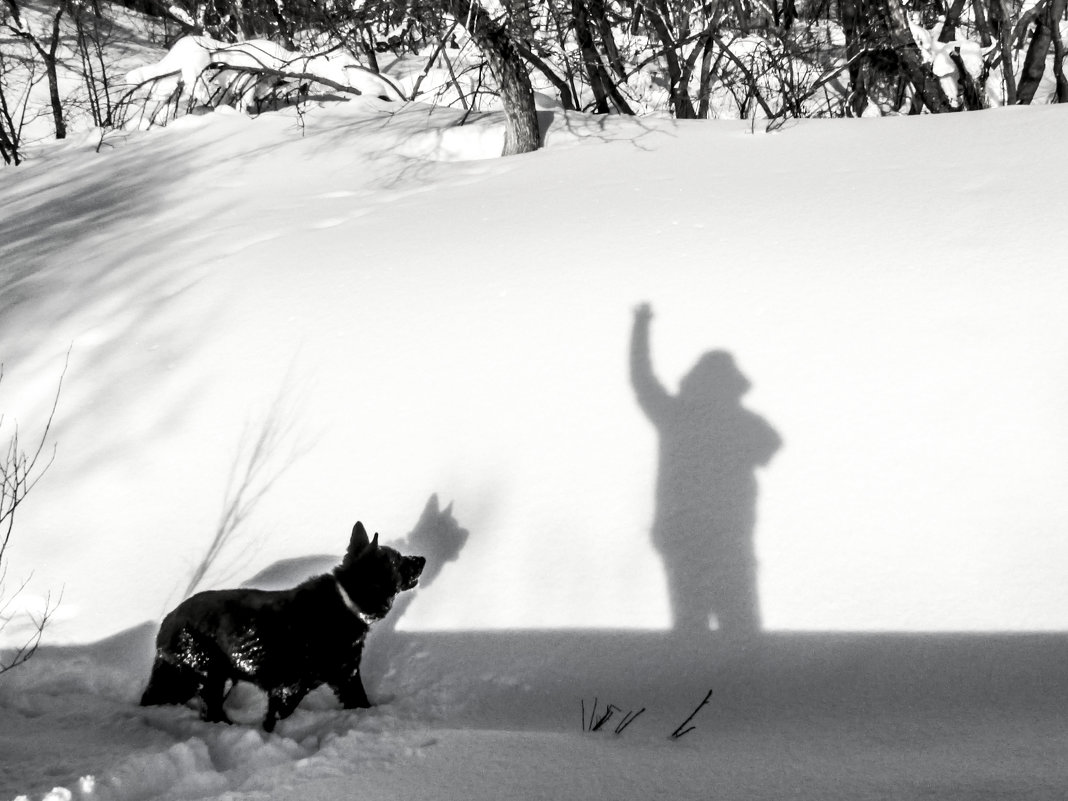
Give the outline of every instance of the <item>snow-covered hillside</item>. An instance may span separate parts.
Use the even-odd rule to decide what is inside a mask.
[[[1068,620],[1065,371],[1066,254],[1057,232],[1068,206],[1056,176],[1068,174],[1062,107],[1021,108],[917,119],[813,121],[766,134],[744,123],[598,118],[544,111],[548,148],[524,157],[500,159],[502,123],[492,114],[457,127],[458,112],[364,100],[250,119],[228,111],[182,119],[165,129],[47,146],[19,169],[0,172],[0,407],[28,441],[42,426],[69,350],[54,432],[56,459],[21,510],[9,552],[10,582],[34,571],[18,603],[32,613],[49,590],[64,596],[47,633],[54,649],[0,680],[2,794],[146,798],[474,798],[521,797],[710,798],[1055,798],[1064,784],[1063,639]],[[319,696],[267,739],[252,726],[208,726],[187,710],[136,708],[156,620],[179,599],[222,514],[228,480],[265,427],[278,432],[260,481],[277,476],[206,583],[235,585],[279,559],[341,552],[356,518],[392,541],[407,533],[434,492],[471,534],[462,551],[368,655],[373,712],[349,715]],[[726,349],[753,386],[742,401],[780,434],[783,447],[758,474],[759,599],[768,633],[744,645],[713,634],[691,639],[670,634],[664,573],[651,543],[657,438],[628,385],[627,356],[633,308],[651,302],[653,368],[671,391],[705,350]],[[581,732],[579,707],[593,700],[648,711],[619,738]],[[712,687],[715,699],[680,742],[666,736]],[[873,631],[961,632],[971,635],[876,635]],[[21,617],[3,632],[10,642],[27,632]]]
[[[107,142],[99,154],[73,143],[4,176],[2,347],[4,411],[28,433],[37,430],[71,349],[55,430],[56,462],[22,511],[11,565],[35,571],[31,594],[65,588],[53,637],[88,641],[160,615],[181,591],[214,532],[230,471],[272,417],[285,432],[264,472],[283,473],[212,580],[240,579],[281,557],[340,552],[355,518],[393,539],[407,532],[434,491],[472,534],[460,559],[409,613],[413,628],[660,627],[667,622],[663,577],[649,538],[656,464],[655,433],[638,408],[626,374],[632,307],[651,301],[653,366],[670,389],[706,349],[728,349],[753,386],[742,402],[776,429],[785,445],[759,477],[757,543],[764,622],[774,629],[1061,629],[1068,614],[1063,580],[1067,424],[1063,416],[1065,252],[1054,232],[1065,202],[1056,182],[1037,175],[1057,173],[1062,108],[1002,109],[964,117],[809,122],[765,136],[741,123],[589,118],[547,113],[549,149],[520,159],[477,159],[500,150],[496,117],[458,128],[453,112],[367,101],[295,115],[190,117],[164,129]]]

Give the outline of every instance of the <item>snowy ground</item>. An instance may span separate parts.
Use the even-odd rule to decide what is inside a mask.
[[[25,506],[12,542],[10,580],[35,572],[20,602],[31,612],[48,590],[64,592],[45,653],[0,681],[0,799],[56,788],[95,798],[727,798],[1060,798],[1064,788],[1066,586],[1068,494],[1064,302],[1068,292],[1062,239],[1065,110],[1052,106],[932,118],[809,122],[764,135],[744,124],[591,118],[547,112],[548,149],[502,161],[498,117],[455,128],[454,112],[363,102],[249,119],[227,112],[184,119],[166,129],[41,149],[30,164],[0,173],[0,344],[3,410],[26,434],[39,429],[70,349],[55,431],[57,459]],[[374,711],[348,715],[319,696],[268,739],[251,726],[205,726],[189,710],[137,708],[155,620],[176,601],[211,537],[232,463],[272,415],[287,433],[270,462],[282,475],[207,583],[237,583],[280,558],[340,551],[357,516],[389,540],[407,533],[431,492],[451,501],[471,541],[368,656]],[[786,446],[760,477],[758,550],[767,636],[754,645],[669,636],[663,576],[649,541],[656,444],[626,382],[626,348],[633,305],[654,304],[653,360],[670,387],[707,348],[730,348],[754,386],[745,401],[780,431]],[[595,698],[645,712],[621,737],[580,731],[579,704]],[[666,737],[712,687],[717,694],[682,741]]]
[[[6,679],[0,693],[4,722],[0,798],[24,792],[37,799],[53,787],[69,788],[75,798],[317,798],[562,799],[566,798],[677,799],[1058,799],[1068,778],[1062,754],[1068,745],[1068,696],[1063,678],[1068,642],[1058,635],[964,636],[778,634],[740,650],[713,638],[701,642],[656,632],[544,632],[403,634],[371,641],[368,663],[370,695],[383,705],[354,714],[336,710],[328,695],[314,695],[270,737],[255,728],[263,702],[251,693],[232,715],[245,722],[231,727],[200,723],[189,709],[135,707],[149,652],[150,629],[140,628],[107,643],[44,653],[30,669]],[[599,733],[583,732],[581,701],[588,717],[595,699],[622,709]],[[674,741],[669,736],[712,688],[712,701],[694,717],[695,730]],[[646,710],[618,735],[612,731],[625,712]]]
[[[771,135],[750,133],[745,124],[554,117],[547,151],[517,159],[475,159],[500,150],[496,120],[457,129],[453,112],[373,103],[249,120],[223,112],[107,143],[98,155],[73,143],[3,177],[0,261],[6,271],[0,322],[5,412],[28,434],[38,430],[71,349],[55,434],[57,461],[24,510],[11,559],[36,571],[31,594],[66,587],[53,637],[86,641],[160,615],[175,601],[215,529],[229,472],[269,418],[287,431],[266,472],[287,469],[247,522],[249,551],[226,554],[214,581],[244,577],[281,557],[340,552],[357,517],[390,540],[406,532],[434,491],[473,535],[461,559],[411,612],[411,626],[427,628],[603,626],[656,628],[667,624],[663,579],[648,537],[656,464],[654,431],[635,404],[626,369],[631,308],[652,301],[654,366],[669,388],[707,348],[728,348],[754,386],[743,402],[777,429],[786,444],[760,478],[758,538],[764,617],[770,628],[830,630],[1063,630],[1068,624],[1068,586],[1061,579],[1068,516],[1063,305],[1068,289],[1064,247],[1054,232],[1066,203],[1057,183],[1064,110],[1052,106],[923,119],[812,121]]]

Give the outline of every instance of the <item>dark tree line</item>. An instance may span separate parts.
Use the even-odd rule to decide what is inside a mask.
[[[534,104],[534,85],[555,97],[563,108],[600,113],[639,114],[650,109],[650,96],[678,118],[708,118],[727,103],[738,115],[780,120],[791,117],[905,113],[942,113],[1035,101],[1043,81],[1055,83],[1054,103],[1068,101],[1062,32],[1068,0],[1041,0],[1025,7],[1020,0],[862,0],[405,0],[121,0],[127,6],[166,21],[176,35],[195,33],[230,42],[257,38],[270,39],[292,50],[345,48],[376,72],[382,55],[420,52],[447,61],[458,40],[472,42],[492,79],[488,89],[501,97],[507,120],[507,153],[529,152],[542,144]],[[0,0],[0,25],[31,46],[40,72],[53,84],[58,37],[64,15],[88,31],[100,29],[102,0],[54,0],[53,28],[31,32],[20,22],[19,0]],[[0,102],[0,153],[7,157],[18,129]],[[62,99],[52,94],[56,136],[63,136]],[[105,122],[111,114],[104,91],[93,116]],[[84,37],[83,63],[94,66],[92,35]],[[91,81],[105,80],[102,60]],[[4,64],[0,55],[0,101]]]
[[[910,113],[942,113],[986,106],[984,84],[993,75],[1002,76],[1004,103],[1031,103],[1052,59],[1058,101],[1068,100],[1061,29],[1067,0],[1042,0],[1026,9],[1016,0],[926,0],[906,6],[902,0],[505,0],[491,7],[480,0],[413,0],[404,4],[371,0],[354,7],[316,0],[178,0],[191,27],[226,38],[272,37],[295,46],[299,30],[327,31],[374,66],[377,52],[412,50],[442,41],[461,26],[483,53],[509,116],[509,153],[539,146],[530,76],[552,88],[564,109],[583,109],[597,113],[639,113],[632,81],[640,70],[654,75],[672,113],[679,118],[704,118],[713,113],[712,87],[728,85],[740,110],[774,117],[864,113],[873,102]],[[982,67],[969,71],[957,47],[943,48],[955,74],[937,74],[914,35],[909,17],[929,28],[940,22],[937,41],[943,44],[968,39],[981,47]],[[815,103],[833,90],[843,95],[841,105]],[[844,34],[844,48],[825,32],[833,28]]]

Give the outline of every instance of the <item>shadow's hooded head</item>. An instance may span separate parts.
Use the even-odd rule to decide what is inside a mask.
[[[751,383],[739,370],[731,353],[721,350],[714,350],[704,354],[686,376],[680,381],[679,398],[685,402],[709,403],[709,401],[736,402],[751,388]]]

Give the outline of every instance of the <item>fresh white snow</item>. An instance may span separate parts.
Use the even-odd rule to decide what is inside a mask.
[[[1002,109],[964,117],[809,122],[770,135],[750,133],[746,124],[554,117],[544,152],[517,159],[489,159],[501,143],[497,117],[456,129],[454,112],[360,100],[343,108],[249,118],[220,112],[109,143],[97,154],[72,143],[4,176],[3,264],[8,265],[2,319],[5,411],[28,432],[36,431],[71,349],[55,434],[57,460],[23,512],[11,559],[35,574],[30,594],[65,587],[53,637],[85,641],[159,615],[173,602],[214,531],[231,466],[272,412],[287,432],[269,469],[286,471],[245,524],[255,551],[231,554],[231,580],[303,551],[337,553],[357,517],[389,539],[405,533],[430,492],[450,502],[473,536],[462,558],[411,612],[410,626],[426,628],[601,626],[655,628],[667,622],[662,577],[648,539],[655,468],[655,434],[635,404],[625,368],[632,306],[652,301],[654,367],[670,387],[707,348],[729,349],[754,386],[744,402],[778,429],[786,445],[760,477],[758,544],[765,622],[775,629],[1062,629],[1068,620],[1061,531],[1067,516],[1063,351],[1064,254],[1055,230],[1064,201],[1057,181],[1062,108]]]
[[[723,798],[728,799],[1059,798],[1065,784],[1064,628],[1068,625],[1068,492],[1064,303],[1068,286],[1063,238],[1066,110],[1053,106],[910,119],[810,121],[767,132],[748,123],[596,118],[545,110],[546,150],[501,160],[502,118],[491,113],[458,126],[460,112],[365,99],[251,118],[223,110],[156,129],[38,147],[27,165],[0,171],[0,407],[26,438],[41,429],[69,350],[54,432],[56,460],[18,514],[7,584],[34,573],[17,602],[30,612],[63,590],[42,654],[0,679],[0,797],[103,798]],[[270,420],[281,430],[264,476],[277,476],[206,583],[233,586],[279,559],[341,551],[356,518],[389,540],[404,536],[433,492],[472,534],[460,557],[406,609],[398,631],[368,648],[368,684],[376,709],[348,714],[319,694],[268,738],[256,729],[258,695],[238,693],[240,726],[202,725],[191,710],[137,708],[156,622],[178,599],[213,534],[232,469]],[[670,389],[706,349],[729,349],[754,386],[744,401],[780,432],[785,446],[759,477],[757,546],[766,637],[758,644],[671,636],[662,569],[649,541],[657,443],[626,379],[632,307],[653,303],[653,366]],[[622,736],[581,731],[579,706],[593,700],[646,711]],[[692,733],[674,743],[666,737],[712,687],[717,692]],[[3,632],[8,645],[27,632],[21,617]]]

